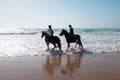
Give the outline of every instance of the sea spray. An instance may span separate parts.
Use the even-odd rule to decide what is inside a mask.
[[[35,56],[43,54],[48,54],[50,53],[46,51],[47,47],[46,42],[45,44],[44,38],[41,38],[41,31],[46,31],[46,29],[31,29],[21,28],[19,29],[0,29],[0,57],[8,57],[25,56]],[[75,28],[74,30],[75,34],[79,34],[81,37],[82,42],[85,49],[96,54],[108,52],[109,53],[116,52],[120,52],[120,29],[117,29],[95,28],[88,29],[84,28]],[[54,35],[59,37],[61,39],[62,49],[65,52],[67,48],[67,44],[64,36],[59,36],[60,33],[62,29],[53,29],[55,34]],[[73,42],[71,45],[72,49],[75,45]],[[53,46],[52,43],[51,45],[50,43],[50,50]],[[67,52],[70,53],[72,53],[72,51]],[[68,31],[69,31],[69,29],[65,29]]]

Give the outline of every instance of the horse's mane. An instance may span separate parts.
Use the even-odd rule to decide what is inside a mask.
[[[67,30],[63,29],[62,30],[68,33]]]
[[[42,33],[48,33],[46,31],[42,31]]]
[[[68,30],[63,29],[62,30],[68,34],[70,34],[66,31]]]
[[[42,31],[42,33],[47,35],[49,34],[45,31]]]

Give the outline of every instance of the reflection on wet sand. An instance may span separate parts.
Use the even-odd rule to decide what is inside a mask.
[[[46,70],[46,71],[50,76],[54,75],[54,70],[56,67],[61,65],[61,55],[51,56],[52,55],[47,55],[47,57],[45,65],[44,70]]]
[[[70,55],[65,55],[66,57],[61,56],[63,55],[47,55],[46,62],[44,65],[44,69],[47,74],[49,74],[49,76],[55,76],[53,75],[58,74],[62,76],[64,75],[65,76],[72,76],[73,75],[75,71],[78,71],[76,70],[80,68],[81,60],[82,56],[81,58],[78,54],[72,54]],[[63,58],[63,62],[62,60]]]
[[[77,55],[68,55],[67,58],[66,64],[62,70],[61,68],[61,74],[63,75],[67,75],[72,76],[74,73],[75,69],[80,68],[81,59],[80,61],[81,58]]]

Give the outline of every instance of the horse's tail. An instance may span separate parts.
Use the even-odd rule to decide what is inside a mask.
[[[58,46],[61,50],[61,42],[59,38]]]
[[[83,48],[82,42],[81,41],[81,36],[80,35],[76,35],[78,36],[78,44]]]
[[[60,52],[62,52],[61,47],[61,41],[59,37],[58,40],[59,38],[58,45]]]
[[[83,49],[83,46],[81,40],[80,39],[79,44]]]

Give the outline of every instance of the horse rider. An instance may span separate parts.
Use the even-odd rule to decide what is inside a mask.
[[[74,31],[72,27],[72,25],[69,25],[70,30],[69,34],[72,36],[74,36]]]
[[[50,41],[53,37],[54,31],[53,30],[51,26],[52,25],[48,25],[48,29],[47,32],[49,37],[48,38]]]

